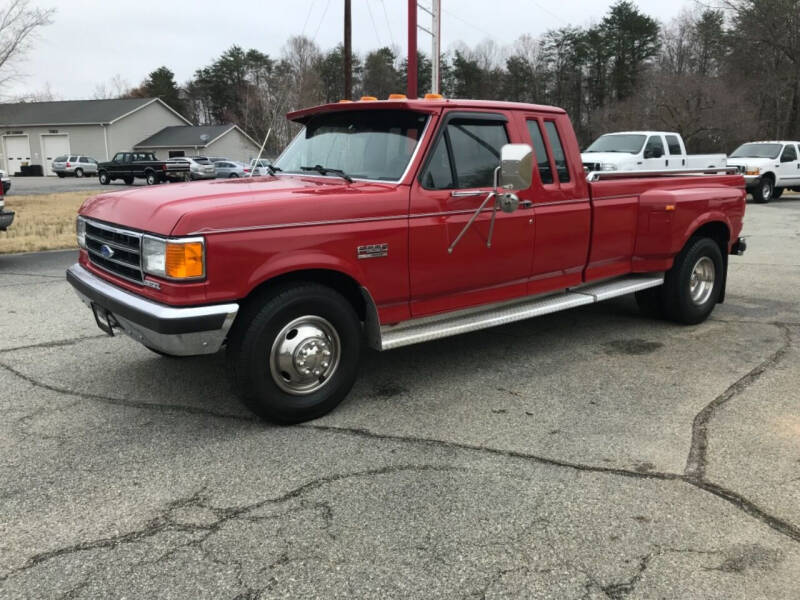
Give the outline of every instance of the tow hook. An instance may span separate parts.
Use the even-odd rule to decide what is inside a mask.
[[[734,254],[739,256],[743,255],[747,248],[746,238],[742,237],[739,237],[733,246],[731,250],[731,254]]]

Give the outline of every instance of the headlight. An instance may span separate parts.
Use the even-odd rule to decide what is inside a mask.
[[[205,277],[204,238],[170,239],[158,238],[151,236],[144,236],[142,243],[142,250],[143,270],[149,274],[170,279],[196,279]]]
[[[760,173],[760,168],[756,167],[755,168],[751,167],[752,168],[746,168],[745,174],[748,175],[759,175]]]
[[[600,170],[603,171],[613,171],[618,170],[618,166],[612,163],[601,163],[600,166]]]
[[[80,248],[86,249],[86,242],[85,238],[86,234],[86,223],[84,219],[79,216],[76,220],[76,227],[77,241]]]

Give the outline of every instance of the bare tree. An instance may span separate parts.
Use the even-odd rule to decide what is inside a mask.
[[[120,74],[116,74],[107,81],[96,85],[92,97],[94,99],[112,99],[130,97],[135,91],[130,85],[128,81],[123,78]]]
[[[42,27],[51,24],[55,9],[41,9],[30,6],[30,0],[11,0],[4,8],[0,8],[0,85],[19,76],[15,68],[16,64],[21,60],[30,48],[38,30]]]

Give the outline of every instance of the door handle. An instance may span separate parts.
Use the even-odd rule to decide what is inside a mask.
[[[520,208],[528,208],[532,207],[533,203],[531,200],[521,200],[519,204]]]

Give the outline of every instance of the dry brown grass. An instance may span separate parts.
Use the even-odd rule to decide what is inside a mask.
[[[86,198],[98,192],[92,191],[76,191],[71,192],[43,195],[19,195],[5,196],[6,209],[14,211],[16,215],[13,224],[4,232],[0,232],[0,253],[25,252],[58,249],[76,248],[75,223],[78,208]]]

